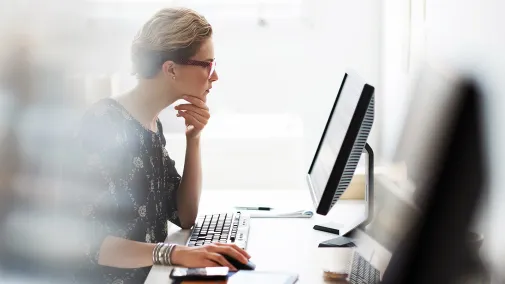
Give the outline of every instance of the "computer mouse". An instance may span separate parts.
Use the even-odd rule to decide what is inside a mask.
[[[250,261],[246,264],[243,264],[243,263],[228,255],[224,254],[223,255],[227,261],[228,260],[237,270],[255,270],[256,266],[255,264]]]

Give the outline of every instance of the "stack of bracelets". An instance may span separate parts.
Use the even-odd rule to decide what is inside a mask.
[[[165,265],[170,266],[172,265],[171,258],[171,254],[175,246],[175,244],[160,243],[157,243],[153,251],[153,264],[156,265]]]

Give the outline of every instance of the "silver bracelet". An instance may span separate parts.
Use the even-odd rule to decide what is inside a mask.
[[[158,259],[161,265],[166,265],[165,259],[165,255],[167,248],[167,244],[162,244],[162,245],[158,253]]]
[[[166,255],[167,263],[170,267],[171,266],[173,265],[171,257],[172,252],[176,245],[175,244],[171,244],[168,246],[168,250]]]
[[[152,256],[153,260],[153,264],[156,265],[157,265],[161,264],[159,256],[159,253],[164,244],[165,243],[157,243],[153,250],[153,254]]]
[[[157,243],[153,250],[152,259],[153,261],[153,265],[166,265],[170,266],[172,265],[171,256],[173,250],[176,244]]]

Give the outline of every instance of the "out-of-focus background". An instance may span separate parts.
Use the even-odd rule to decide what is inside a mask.
[[[24,194],[41,206],[56,202],[51,194],[54,160],[60,155],[59,146],[73,122],[84,108],[98,99],[119,94],[135,84],[135,77],[130,75],[130,43],[139,26],[158,9],[171,6],[187,6],[203,14],[214,27],[214,39],[219,80],[214,86],[208,102],[212,116],[203,136],[204,190],[223,189],[242,190],[305,189],[304,179],[345,71],[352,70],[376,88],[376,117],[369,143],[375,151],[377,167],[387,166],[393,159],[419,66],[426,62],[441,62],[477,77],[483,84],[488,134],[488,154],[491,160],[490,197],[478,226],[490,236],[489,258],[498,265],[505,257],[505,246],[501,245],[501,216],[505,215],[505,194],[501,187],[505,169],[503,165],[505,138],[503,125],[505,101],[502,84],[505,71],[504,2],[495,0],[350,0],[174,0],[170,1],[142,0],[1,0],[0,5],[0,61],[5,72],[0,89],[0,142],[2,154],[0,180],[8,188],[30,188]],[[185,148],[184,126],[171,107],[161,114],[168,150],[180,172],[183,167]],[[13,96],[12,88],[25,90],[27,97]],[[0,191],[0,200],[8,200],[9,190]],[[1,212],[15,205],[2,203]],[[12,176],[20,171],[26,175]]]

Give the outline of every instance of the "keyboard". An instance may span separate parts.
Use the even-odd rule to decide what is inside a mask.
[[[215,214],[211,214],[203,215],[198,217],[195,224],[192,229],[191,234],[186,244],[187,246],[191,247],[214,243],[220,243],[235,244],[241,248],[246,250],[250,224],[250,215],[238,211],[236,212],[227,212]]]
[[[355,252],[353,255],[352,263],[352,267],[349,279],[349,283],[367,283],[369,284],[380,283],[380,271],[372,266],[369,262],[364,259],[359,253]]]

